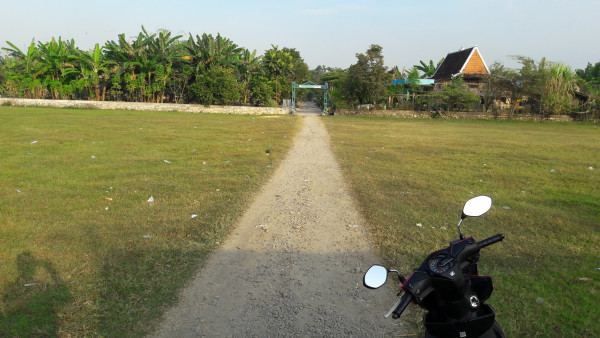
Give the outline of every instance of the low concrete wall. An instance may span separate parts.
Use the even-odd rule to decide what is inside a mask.
[[[567,115],[555,115],[545,118],[539,115],[525,115],[515,114],[509,118],[509,115],[505,113],[495,115],[491,113],[479,112],[443,112],[443,118],[452,119],[481,119],[494,120],[492,119],[503,120],[542,121],[552,121],[565,122],[574,121],[574,119]],[[393,110],[373,110],[364,109],[362,110],[336,110],[334,115],[349,116],[371,116],[384,117],[407,118],[421,118],[426,119],[433,118],[431,112],[419,111]]]
[[[287,108],[259,107],[241,106],[208,106],[193,104],[177,104],[165,103],[161,104],[151,103],[124,102],[106,101],[93,101],[59,100],[29,99],[4,98],[0,98],[0,105],[26,107],[30,106],[37,107],[70,108],[93,109],[118,110],[153,111],[172,111],[192,113],[208,113],[231,114],[264,115],[275,115],[290,114],[291,110]]]

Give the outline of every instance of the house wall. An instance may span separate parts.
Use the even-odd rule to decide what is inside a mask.
[[[488,74],[488,72],[482,59],[478,51],[479,50],[475,50],[472,55],[471,58],[465,67],[463,71],[464,74]]]

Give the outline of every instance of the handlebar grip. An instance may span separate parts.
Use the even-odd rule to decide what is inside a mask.
[[[477,242],[477,248],[480,249],[501,241],[503,240],[505,236],[502,234],[498,234],[493,236],[492,236],[483,240],[479,242]]]
[[[400,302],[394,311],[393,310],[392,316],[394,319],[398,319],[410,303],[412,299],[412,295],[409,294],[405,292],[400,301]]]

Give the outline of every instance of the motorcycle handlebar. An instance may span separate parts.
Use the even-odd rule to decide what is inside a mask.
[[[398,319],[410,303],[412,299],[412,295],[408,294],[409,293],[404,293],[398,305],[394,311],[392,312],[392,316],[394,319]]]
[[[497,234],[497,235],[492,236],[483,240],[479,242],[477,242],[477,246],[478,250],[493,244],[499,242],[503,240],[505,236],[501,234]]]

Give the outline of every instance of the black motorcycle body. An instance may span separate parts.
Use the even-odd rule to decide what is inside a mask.
[[[491,199],[486,196],[480,196],[467,202],[459,225],[459,239],[451,243],[447,248],[431,253],[406,280],[396,271],[377,265],[370,268],[365,275],[363,282],[367,288],[377,288],[384,284],[389,272],[396,272],[402,284],[403,295],[386,317],[391,313],[396,320],[412,301],[427,311],[423,320],[426,337],[504,337],[504,333],[496,322],[494,309],[486,303],[493,291],[492,277],[479,275],[477,266],[481,249],[502,240],[504,236],[499,234],[478,242],[472,237],[465,238],[460,230],[460,224],[468,216],[479,216],[491,208]],[[466,208],[476,202],[481,204],[478,210]]]

